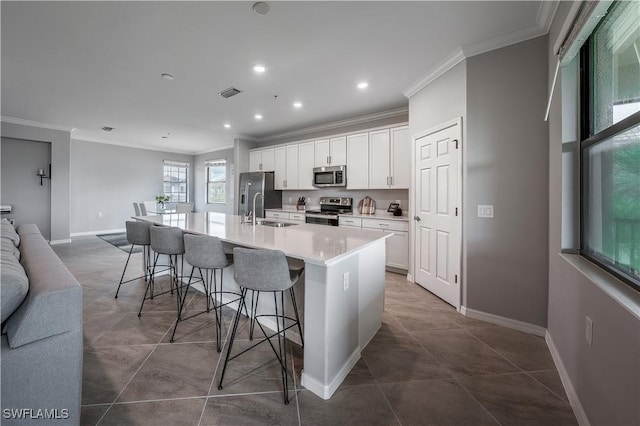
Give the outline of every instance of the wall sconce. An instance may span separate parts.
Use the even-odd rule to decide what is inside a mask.
[[[44,169],[38,169],[36,174],[39,178],[40,176],[40,184],[42,187],[43,183],[43,179],[51,179],[51,164],[49,164],[49,173],[48,177],[45,173]]]

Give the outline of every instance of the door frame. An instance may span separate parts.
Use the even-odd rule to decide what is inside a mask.
[[[466,250],[464,243],[463,232],[463,214],[464,210],[463,201],[464,178],[463,173],[465,161],[464,150],[465,145],[464,138],[463,118],[461,116],[451,120],[440,124],[411,136],[411,144],[410,171],[411,175],[409,195],[409,263],[409,273],[407,277],[408,281],[415,283],[415,239],[416,227],[414,217],[416,214],[416,177],[415,153],[417,140],[429,135],[457,125],[460,129],[458,166],[457,197],[456,203],[459,209],[457,224],[459,250],[458,277],[460,292],[458,296],[458,306],[455,308],[460,312],[465,303],[466,287],[466,263],[464,262]]]

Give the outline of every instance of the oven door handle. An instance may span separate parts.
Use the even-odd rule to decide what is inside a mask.
[[[305,217],[324,219],[332,219],[337,220],[339,216],[335,215],[330,215],[314,214],[306,213]]]

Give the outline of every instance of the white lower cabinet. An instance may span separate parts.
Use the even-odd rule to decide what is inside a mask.
[[[292,212],[288,212],[276,210],[267,210],[265,213],[265,218],[267,219],[276,220],[282,222],[305,223],[306,219],[305,213]]]
[[[288,221],[291,215],[287,212],[277,211],[267,210],[265,213],[265,218],[268,219],[276,219],[281,220]]]
[[[379,219],[361,218],[354,218],[347,216],[339,216],[339,226],[344,227],[359,228],[389,233],[393,233],[392,236],[386,239],[386,266],[404,270],[408,270],[409,262],[409,241],[408,234],[409,224],[405,221]]]
[[[298,213],[293,212],[289,213],[289,221],[292,222],[298,222],[303,223],[306,221],[306,217],[305,213]]]

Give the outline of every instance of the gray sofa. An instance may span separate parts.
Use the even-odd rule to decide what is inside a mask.
[[[2,319],[1,353],[1,401],[0,424],[5,425],[78,425],[80,420],[83,342],[82,319],[82,290],[80,285],[63,264],[40,233],[36,225],[19,225],[17,232],[6,220],[2,220],[0,239],[2,251],[1,280],[1,303],[0,315]]]

